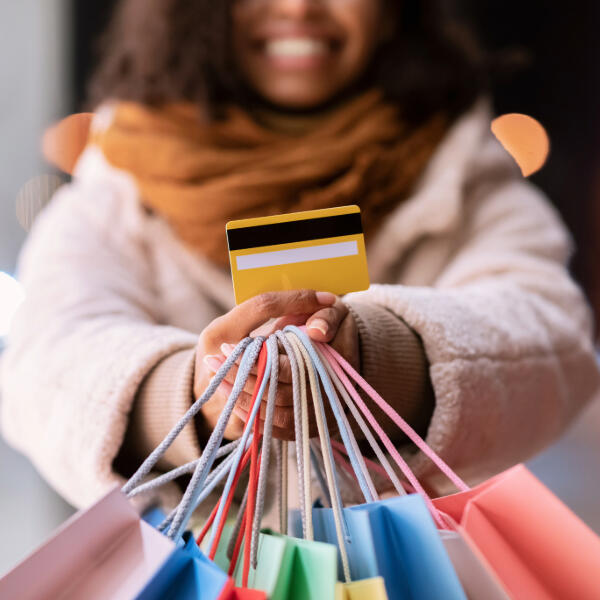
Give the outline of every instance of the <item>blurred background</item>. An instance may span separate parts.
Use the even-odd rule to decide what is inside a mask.
[[[584,287],[598,317],[600,313],[600,268],[596,263],[600,250],[600,43],[596,35],[600,25],[600,3],[596,0],[575,0],[565,7],[564,3],[545,0],[463,0],[464,14],[474,22],[485,47],[495,51],[511,47],[527,58],[527,66],[511,78],[497,83],[494,90],[497,113],[522,112],[536,117],[546,128],[552,140],[552,152],[546,167],[532,179],[543,188],[561,212],[578,245],[572,264],[573,274]],[[33,195],[41,207],[61,180],[42,159],[39,142],[42,131],[59,118],[82,109],[86,81],[95,62],[94,41],[108,20],[115,0],[6,0],[0,4],[0,79],[2,85],[0,124],[0,361],[3,340],[12,313],[22,294],[14,279],[18,252],[34,214],[22,208]],[[0,548],[0,575],[43,541],[73,510],[41,480],[29,462],[0,442],[0,514],[4,515]],[[600,406],[592,406],[560,441],[529,463],[534,472],[592,527],[600,533],[600,476]]]

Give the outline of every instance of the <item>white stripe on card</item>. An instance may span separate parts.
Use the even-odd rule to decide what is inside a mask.
[[[349,256],[358,254],[358,247],[356,241],[320,245],[286,250],[282,250],[238,256],[236,259],[238,270],[243,270],[312,261]]]

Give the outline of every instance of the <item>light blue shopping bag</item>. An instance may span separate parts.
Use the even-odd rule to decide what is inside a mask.
[[[389,600],[407,600],[411,599],[430,600],[465,600],[466,597],[423,499],[416,494],[345,508],[343,513],[347,527],[346,549],[353,579],[363,579],[379,576],[384,577]],[[315,539],[337,545],[333,511],[326,508],[313,508],[313,519]]]

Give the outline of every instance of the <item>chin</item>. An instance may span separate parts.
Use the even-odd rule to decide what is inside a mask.
[[[269,90],[262,91],[260,95],[270,104],[274,106],[282,109],[298,111],[309,111],[317,109],[327,104],[335,94],[321,90],[310,91],[303,85],[296,87],[286,87],[285,89]]]

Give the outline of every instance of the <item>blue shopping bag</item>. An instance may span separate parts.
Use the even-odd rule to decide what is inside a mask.
[[[346,546],[352,579],[364,579],[379,576],[384,578],[389,600],[408,600],[416,598],[420,600],[466,600],[464,592],[423,499],[416,494],[345,508],[343,513],[347,529]],[[333,511],[325,508],[313,508],[314,535],[317,540],[337,544]]]
[[[175,549],[169,558],[144,589],[135,600],[217,600],[228,595],[231,588],[230,580],[226,574],[200,551],[191,533],[187,531],[183,537],[183,544]]]

